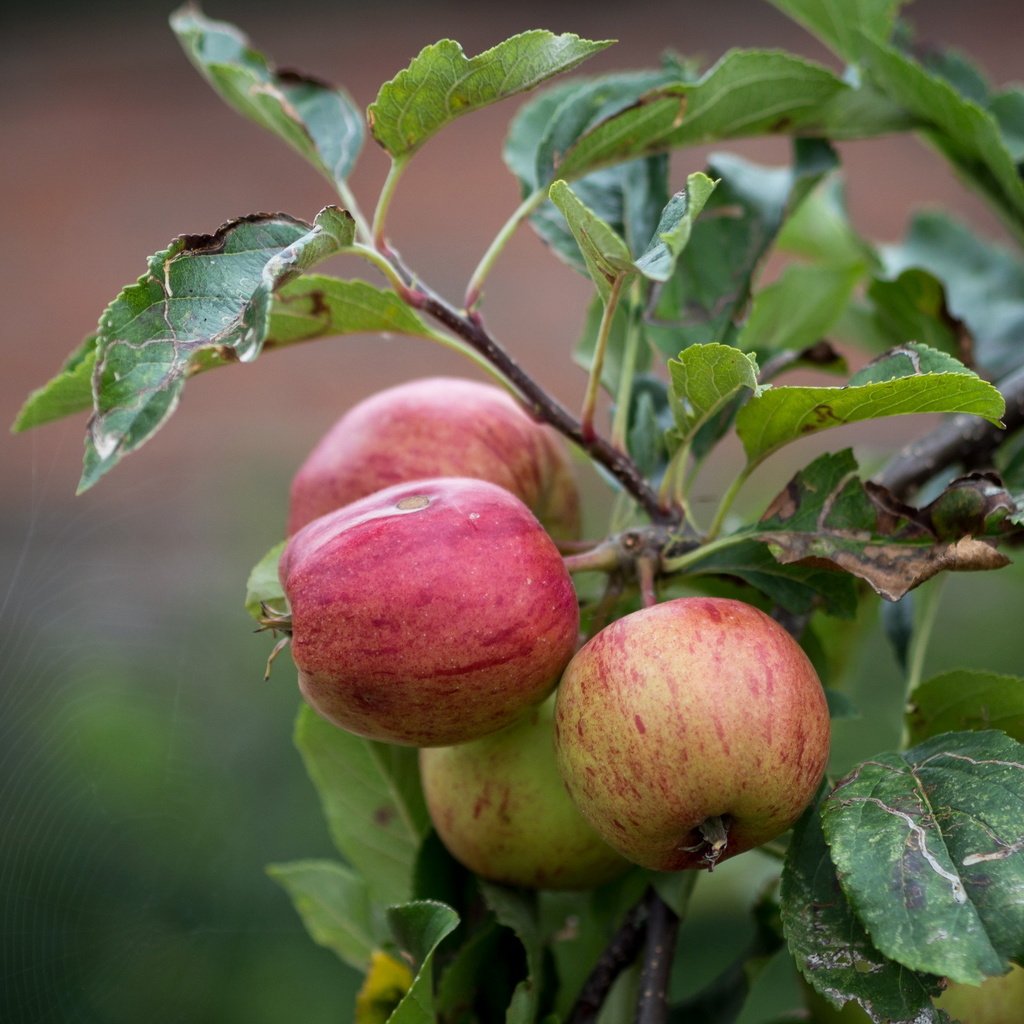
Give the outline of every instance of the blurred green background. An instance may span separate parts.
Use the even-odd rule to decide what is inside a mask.
[[[283,893],[263,875],[267,862],[333,854],[313,793],[290,741],[298,696],[286,658],[268,684],[261,679],[269,640],[255,635],[241,605],[248,568],[282,534],[289,477],[317,436],[353,401],[389,383],[433,372],[468,373],[456,357],[420,342],[356,338],[327,342],[193,382],[173,424],[90,493],[75,499],[84,418],[4,440],[0,511],[0,1022],[340,1023],[350,1020],[354,977],[307,938]],[[167,28],[163,4],[64,3],[6,13],[0,68],[6,241],[1,286],[5,325],[0,410],[9,424],[25,394],[51,374],[120,288],[143,272],[145,258],[179,233],[210,231],[232,215],[279,209],[308,218],[332,198],[324,184],[276,141],[227,111],[188,65]],[[225,3],[207,3],[207,14],[236,21],[277,61],[347,85],[361,105],[422,46],[448,34],[474,53],[516,31],[537,26],[622,41],[590,65],[597,71],[653,63],[666,46],[712,59],[731,46],[783,46],[828,61],[820,47],[763,2],[655,3],[624,10],[613,4],[522,3],[493,10],[450,4]],[[423,150],[409,171],[393,210],[392,235],[406,258],[453,298],[518,197],[498,154],[513,103],[463,120]],[[524,232],[506,251],[488,288],[486,312],[495,332],[567,403],[578,405],[584,380],[568,359],[589,289]],[[913,139],[893,139],[846,146],[851,206],[859,228],[877,238],[896,239],[913,204],[931,202],[953,209],[999,238],[989,214]],[[925,673],[957,665],[1020,672],[1019,566],[996,574],[950,580]],[[732,861],[703,883],[681,941],[690,981],[722,964],[744,931],[743,901],[766,877],[763,857]],[[1012,3],[927,0],[909,8],[927,41],[960,46],[980,59],[997,82],[1020,77]],[[903,682],[875,621],[866,622],[848,682],[855,703],[899,709]],[[836,724],[836,767],[891,745],[898,735],[871,717]],[[754,1024],[795,999],[794,980],[781,961],[743,1024]],[[861,442],[868,457],[928,426],[917,420],[872,435],[850,433],[835,444]],[[353,184],[369,206],[384,162],[370,142]],[[783,465],[754,478],[752,506],[786,478]],[[767,161],[785,159],[785,146],[769,141],[732,147]],[[703,165],[702,150],[676,157],[676,179]],[[598,511],[608,503],[600,483],[581,475]]]

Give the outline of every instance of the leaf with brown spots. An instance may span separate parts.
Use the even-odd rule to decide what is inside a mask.
[[[784,564],[798,563],[839,569],[866,580],[881,596],[894,601],[941,571],[970,571],[1000,568],[1010,561],[987,540],[965,533],[936,533],[930,506],[923,512],[901,503],[879,485],[861,482],[851,450],[822,455],[794,477],[772,503],[751,535],[769,545],[774,556]],[[985,502],[990,479],[973,481],[980,491],[978,501]],[[970,490],[972,481],[958,481],[954,486],[958,493]],[[976,515],[959,524],[973,526],[979,521]],[[958,504],[965,500],[962,493],[957,499]]]

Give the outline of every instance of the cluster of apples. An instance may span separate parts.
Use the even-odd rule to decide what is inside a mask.
[[[292,651],[301,690],[312,707],[336,725],[370,739],[420,747],[421,778],[431,817],[443,842],[457,859],[479,875],[504,883],[546,888],[587,888],[609,880],[633,863],[660,870],[707,866],[767,841],[787,829],[810,801],[824,772],[830,724],[820,681],[800,648],[777,623],[749,604],[721,599],[683,597],[617,619],[578,649],[580,617],[576,593],[555,540],[578,537],[580,506],[571,464],[558,434],[531,419],[509,395],[492,385],[434,377],[386,390],[349,410],[316,446],[292,482],[288,541],[280,562],[281,581],[291,607]]]

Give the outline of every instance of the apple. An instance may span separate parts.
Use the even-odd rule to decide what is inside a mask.
[[[420,765],[423,788],[431,818],[444,845],[455,858],[477,875],[504,884],[546,889],[586,889],[602,884],[623,873],[630,865],[601,840],[570,800],[557,769],[553,733],[554,696],[504,730],[465,744],[420,750]]]
[[[578,537],[580,512],[577,487],[562,438],[550,428],[533,421],[507,392],[490,385],[456,378],[436,377],[412,381],[382,391],[357,404],[338,420],[312,450],[292,481],[288,522],[289,535],[313,519],[391,485],[415,479],[446,476],[486,479],[514,493],[534,512],[553,536],[560,539]]]
[[[1013,964],[1009,973],[988,978],[979,987],[953,981],[944,992],[933,1000],[935,1005],[961,1024],[1020,1024],[1024,1017],[1024,968]],[[869,1015],[854,1001],[847,1002],[842,1008],[836,1008],[801,979],[804,988],[806,1005],[815,1024],[872,1024]]]
[[[527,507],[509,491],[483,480],[439,477],[393,486],[313,521],[290,538],[282,554],[278,572],[291,609],[291,649],[303,695],[315,710],[341,727],[368,738],[415,746],[444,745],[467,741],[504,727],[550,693],[577,644],[579,612],[573,585],[556,546]]]
[[[829,715],[820,680],[798,644],[780,625],[756,608],[736,600],[696,597],[668,601],[627,615],[602,629],[572,659],[559,686],[556,713],[556,742],[560,771],[577,806],[604,839],[631,861],[658,871],[706,867],[768,841],[787,829],[813,798],[823,774],[829,752]]]
[[[953,983],[934,1001],[936,1006],[963,1024],[1020,1024],[1024,1019],[1024,968],[1013,964],[1008,974],[987,978],[979,987],[961,983]]]

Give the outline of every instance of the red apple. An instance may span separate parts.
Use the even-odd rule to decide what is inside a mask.
[[[825,697],[816,673],[798,644],[774,620],[748,604],[728,599],[681,598],[638,611],[609,624],[580,650],[567,668],[557,693],[556,736],[559,766],[573,800],[602,837],[629,860],[658,871],[706,867],[768,841],[789,828],[814,796],[828,758],[830,727]]]
[[[575,592],[556,546],[524,504],[508,491],[482,480],[438,478],[396,485],[311,522],[291,538],[280,559],[280,578],[291,608],[292,652],[304,696],[319,713],[347,730],[374,739],[417,746],[453,744],[473,739],[508,725],[552,690],[576,646],[579,615]]]
[[[415,479],[446,476],[486,479],[514,493],[534,512],[553,536],[563,538],[579,536],[579,497],[569,460],[560,437],[550,428],[533,421],[505,391],[493,386],[462,379],[438,377],[418,380],[384,390],[359,403],[340,418],[314,448],[292,481],[288,528],[289,535],[313,519],[390,485]]]
[[[458,861],[480,876],[504,884],[547,889],[583,889],[600,885],[623,873],[630,866],[601,839],[580,814],[568,796],[557,769],[553,732],[553,696],[506,729],[469,743],[421,750],[420,764],[423,787],[431,818],[444,845]]]

